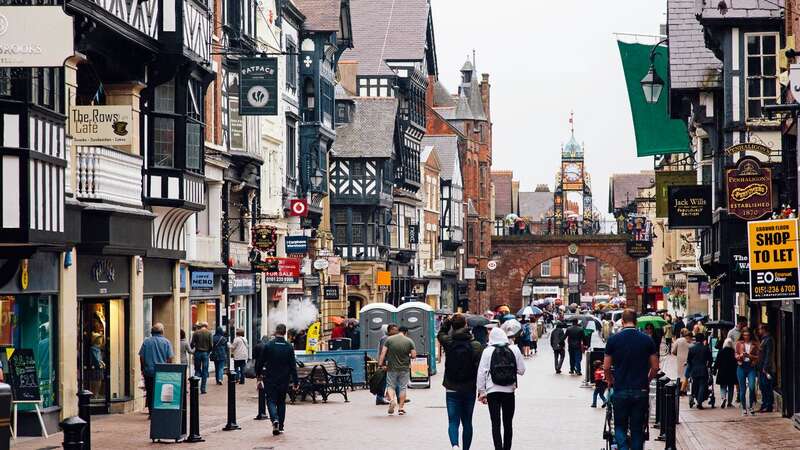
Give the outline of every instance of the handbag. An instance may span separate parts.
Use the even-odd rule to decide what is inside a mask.
[[[374,395],[381,395],[385,392],[386,374],[386,370],[379,367],[371,377],[369,381],[369,386],[370,392]]]
[[[256,378],[255,359],[249,359],[246,364],[244,370],[244,374],[245,378],[249,378],[252,379]]]

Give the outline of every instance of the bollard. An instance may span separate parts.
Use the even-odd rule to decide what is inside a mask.
[[[199,388],[200,378],[196,376],[189,377],[190,389],[189,393],[190,397],[190,426],[189,435],[186,439],[186,442],[192,443],[199,442],[203,442],[204,440],[199,433],[199,399],[200,395]]]
[[[61,421],[60,425],[64,432],[64,440],[62,443],[63,450],[84,450],[84,442],[82,439],[86,422],[79,417],[73,416]]]
[[[259,382],[258,393],[258,414],[255,418],[255,420],[265,420],[270,419],[266,412],[266,396],[265,391],[263,385]]]
[[[664,420],[666,412],[666,399],[665,395],[667,390],[667,385],[671,380],[665,376],[661,376],[656,381],[656,415],[654,427],[660,429],[659,436],[655,439],[662,442],[665,438],[665,433]]]
[[[679,398],[677,392],[674,381],[671,381],[664,386],[664,413],[662,421],[662,435],[664,436],[665,450],[676,450],[676,432],[678,408],[677,407]]]
[[[77,393],[78,398],[79,416],[85,423],[82,439],[86,449],[91,449],[91,419],[90,400],[93,394],[90,390],[82,390]]]
[[[223,430],[226,431],[239,430],[240,428],[236,422],[236,399],[235,397],[236,393],[237,375],[235,371],[231,371],[229,367],[227,370],[228,380],[227,403],[227,423]]]

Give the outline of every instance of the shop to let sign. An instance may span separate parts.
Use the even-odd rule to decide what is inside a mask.
[[[783,219],[781,220],[755,221],[748,223],[748,239],[750,271],[750,297],[751,301],[768,300],[781,300],[796,299],[800,290],[798,283],[798,239],[798,226],[797,219]]]

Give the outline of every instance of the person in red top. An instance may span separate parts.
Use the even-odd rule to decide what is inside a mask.
[[[338,339],[345,338],[345,331],[346,331],[343,318],[335,318],[339,320],[334,320],[334,327],[331,333],[331,339]]]
[[[592,408],[596,408],[596,404],[598,395],[603,402],[602,407],[605,408],[607,402],[606,398],[604,394],[606,390],[607,386],[605,379],[605,374],[604,370],[602,366],[602,361],[598,360],[594,362],[593,381],[594,379],[595,387],[593,394],[593,401],[591,405]]]

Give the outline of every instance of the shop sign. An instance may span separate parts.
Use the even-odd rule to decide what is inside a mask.
[[[236,73],[228,73],[228,85],[227,94],[228,102],[228,124],[229,144],[231,149],[236,149],[241,150],[245,147],[244,128],[244,122],[240,113],[240,92],[239,75]]]
[[[709,278],[705,275],[688,275],[687,278],[687,282],[690,283],[696,283],[707,282]]]
[[[41,396],[40,387],[37,374],[36,363],[34,352],[30,349],[23,349],[5,348],[9,368],[8,368],[6,377],[11,386],[13,394],[12,398],[16,401],[41,401]]]
[[[255,293],[255,276],[252,274],[236,274],[234,277],[230,278],[231,285],[230,290],[231,295],[250,295]]]
[[[376,285],[379,286],[390,286],[391,284],[391,272],[387,271],[378,271],[376,274]]]
[[[94,281],[100,283],[106,283],[113,282],[116,276],[113,262],[109,259],[97,259],[93,265],[91,271],[91,276]]]
[[[266,252],[268,256],[275,256],[276,252],[278,237],[276,228],[265,224],[258,224],[253,227],[253,246],[257,249],[263,252]]]
[[[191,271],[191,289],[206,290],[212,290],[214,287],[214,276],[213,272],[209,271]]]
[[[327,269],[328,265],[328,260],[324,258],[319,258],[314,261],[313,265],[314,269],[318,270],[323,270]]]
[[[798,277],[798,273],[800,269],[800,258],[798,258],[798,219],[782,219],[780,220],[754,221],[748,223],[748,248],[750,267],[750,301],[795,299],[800,297],[800,287]]]
[[[729,250],[730,252],[730,271],[729,276],[731,276],[734,286],[734,290],[737,292],[749,292],[749,284],[750,270],[748,249],[744,248],[733,248]]]
[[[749,157],[745,157],[738,162],[737,167],[726,170],[728,202],[728,213],[745,220],[751,220],[758,219],[772,212],[772,173],[770,168],[763,168],[757,159]]]
[[[533,286],[531,292],[536,295],[546,295],[559,296],[559,286]]]
[[[27,290],[29,285],[29,259],[23,259],[20,264],[20,286],[22,290]]]
[[[772,151],[770,148],[764,145],[756,143],[740,143],[727,148],[725,151],[725,156],[732,156],[742,152],[753,152],[762,154],[768,157],[771,155]]]
[[[308,202],[304,199],[292,199],[290,202],[290,216],[295,217],[307,217],[309,212],[308,211]]]
[[[650,256],[652,247],[652,241],[636,241],[630,240],[626,242],[626,252],[630,257],[635,258],[645,258]]]
[[[670,186],[668,196],[668,221],[670,229],[692,229],[710,227],[712,221],[711,200],[712,190],[710,185],[688,185],[686,186]]]
[[[360,274],[347,274],[345,278],[346,278],[346,285],[351,286],[356,286],[356,287],[360,286],[361,282],[360,278]]]
[[[413,224],[408,226],[409,238],[409,244],[418,244],[419,242],[419,225],[415,224]]]
[[[307,253],[308,249],[308,237],[304,236],[287,236],[285,239],[285,250],[287,254],[303,254]]]
[[[327,300],[338,300],[339,298],[339,288],[338,284],[333,286],[325,286],[324,289],[324,299]]]
[[[665,218],[668,216],[668,191],[670,186],[683,185],[690,185],[696,182],[697,176],[695,171],[659,171],[655,173],[656,201],[656,217]]]
[[[62,6],[0,6],[0,67],[61,67],[66,59],[74,54],[73,18],[67,15]]]
[[[702,295],[706,295],[711,294],[711,290],[710,283],[708,282],[700,282],[698,286],[698,293]]]
[[[487,289],[487,281],[484,277],[480,279],[476,279],[476,291],[486,291]]]
[[[271,57],[260,57],[256,58],[240,58],[240,115],[259,115],[276,116],[278,112],[278,59]]]
[[[95,105],[91,106],[74,106],[70,109],[69,122],[70,128],[73,138],[73,144],[80,145],[98,145],[121,146],[132,144],[132,133],[128,127],[132,123],[133,111],[131,105]]]
[[[268,258],[255,264],[256,268],[263,272],[265,283],[270,284],[295,284],[299,282],[300,272],[301,260],[294,258]]]

